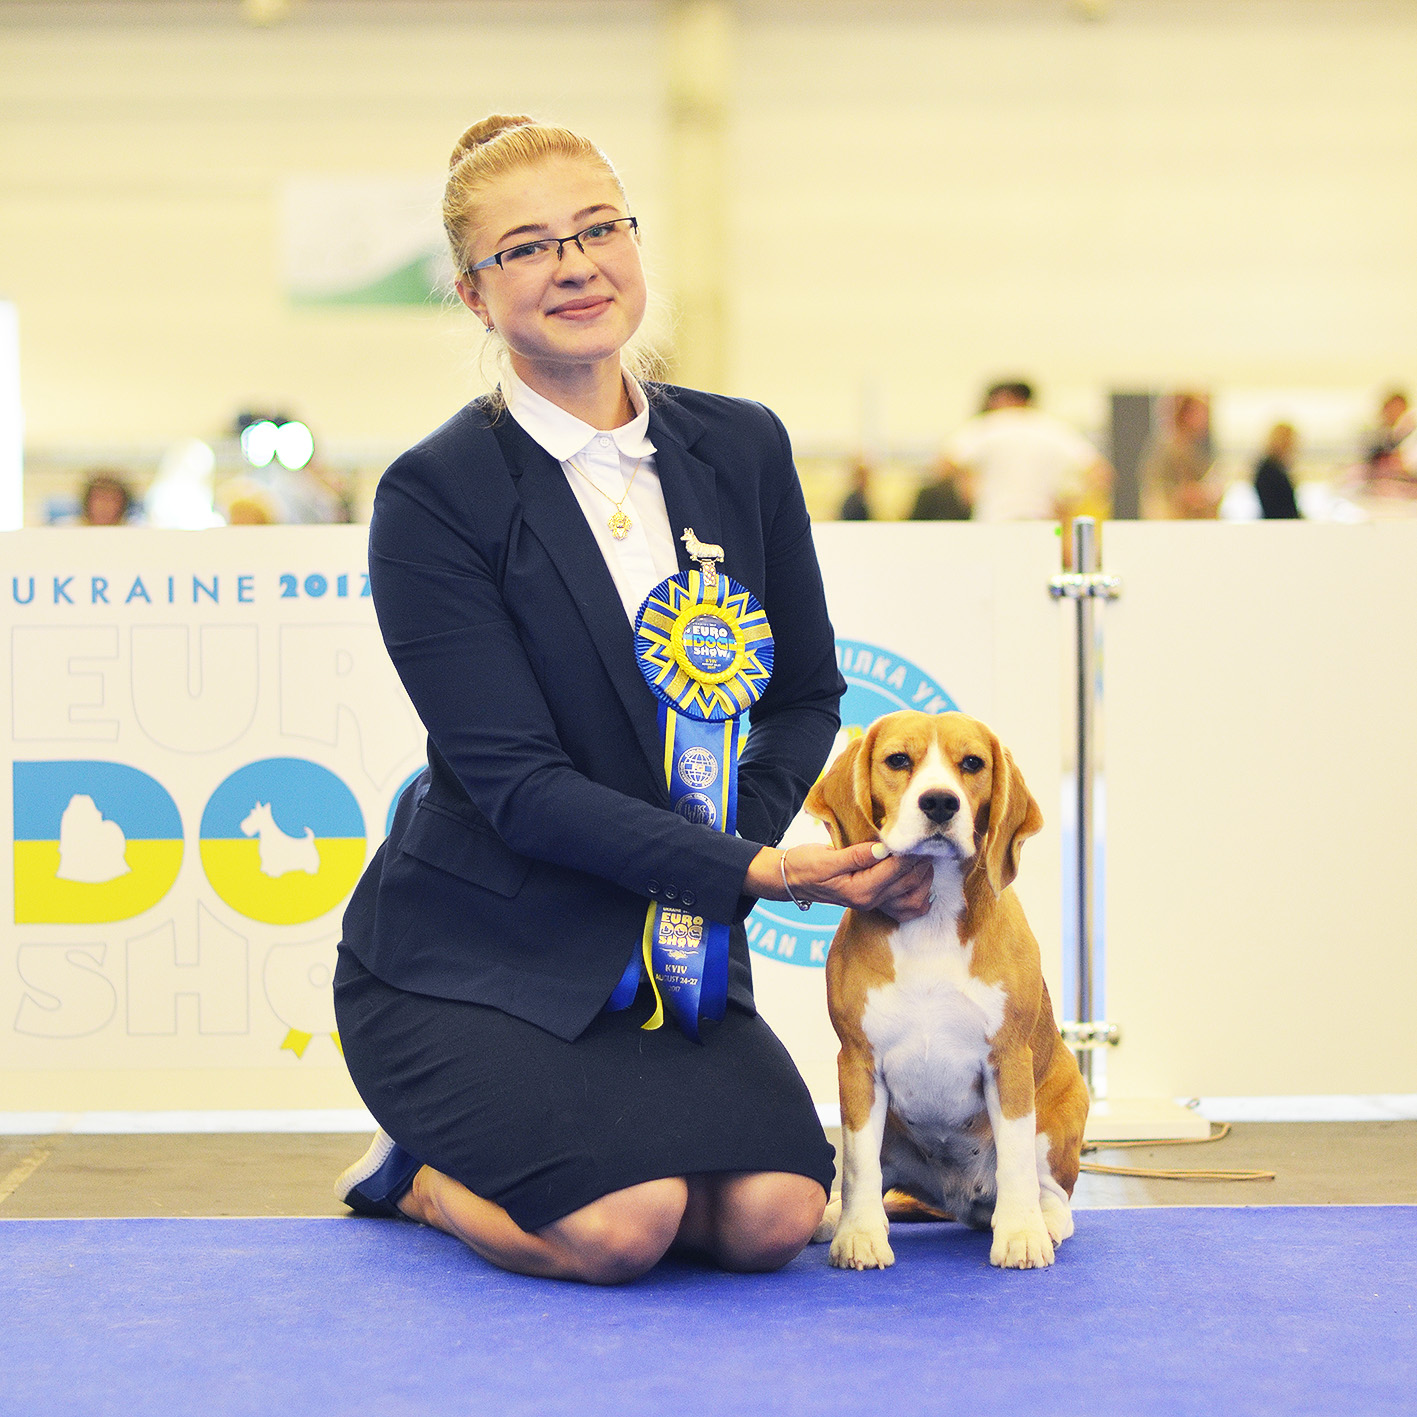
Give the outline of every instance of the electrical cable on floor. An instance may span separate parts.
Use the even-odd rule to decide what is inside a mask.
[[[1277,1173],[1267,1171],[1197,1169],[1193,1170],[1116,1167],[1093,1162],[1082,1161],[1079,1169],[1086,1173],[1149,1179],[1246,1181],[1274,1181]],[[1231,1132],[1231,1123],[1212,1123],[1211,1135],[1204,1138],[1171,1138],[1167,1139],[1085,1142],[1082,1149],[1084,1155],[1094,1151],[1130,1148],[1204,1144],[1224,1139]]]

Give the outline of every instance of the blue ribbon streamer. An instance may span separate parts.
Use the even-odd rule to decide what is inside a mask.
[[[736,822],[738,757],[742,714],[759,698],[771,675],[774,645],[765,614],[752,594],[720,573],[715,586],[705,586],[699,570],[666,579],[645,599],[636,621],[636,648],[641,670],[658,699],[665,774],[671,809],[697,824],[732,834]],[[658,900],[649,906],[641,951],[631,960],[606,1007],[614,1012],[633,1003],[643,971],[647,970],[659,1003],[646,1029],[660,1026],[664,1006],[688,1037],[700,1042],[699,1020],[721,1020],[727,1003],[729,924],[707,919],[679,901]]]

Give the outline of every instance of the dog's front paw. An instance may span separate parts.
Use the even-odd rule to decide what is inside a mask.
[[[989,1261],[997,1267],[1026,1269],[1047,1267],[1054,1262],[1054,1245],[1040,1209],[1036,1207],[1032,1211],[1010,1214],[996,1211],[993,1223],[994,1235]]]
[[[871,1268],[886,1268],[894,1264],[894,1255],[888,1241],[888,1227],[883,1219],[877,1224],[850,1223],[838,1228],[830,1250],[830,1263],[837,1268],[861,1270]]]
[[[1045,1191],[1040,1198],[1040,1203],[1043,1219],[1050,1238],[1055,1247],[1074,1233],[1074,1224],[1070,1208],[1067,1202]]]
[[[841,1199],[839,1194],[828,1201],[821,1220],[813,1233],[810,1243],[816,1244],[828,1242],[833,1239],[839,1223],[841,1211]]]

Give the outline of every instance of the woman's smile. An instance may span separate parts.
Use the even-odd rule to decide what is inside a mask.
[[[578,322],[591,320],[608,309],[612,302],[610,297],[602,295],[581,297],[552,306],[548,313],[553,316],[564,318]]]

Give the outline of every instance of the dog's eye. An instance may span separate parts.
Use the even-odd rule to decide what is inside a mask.
[[[977,755],[971,754],[965,756],[960,765],[962,771],[967,774],[973,774],[979,772],[985,765],[984,760]]]
[[[905,752],[896,752],[887,756],[884,760],[886,766],[896,770],[908,770],[911,766],[911,760]]]

